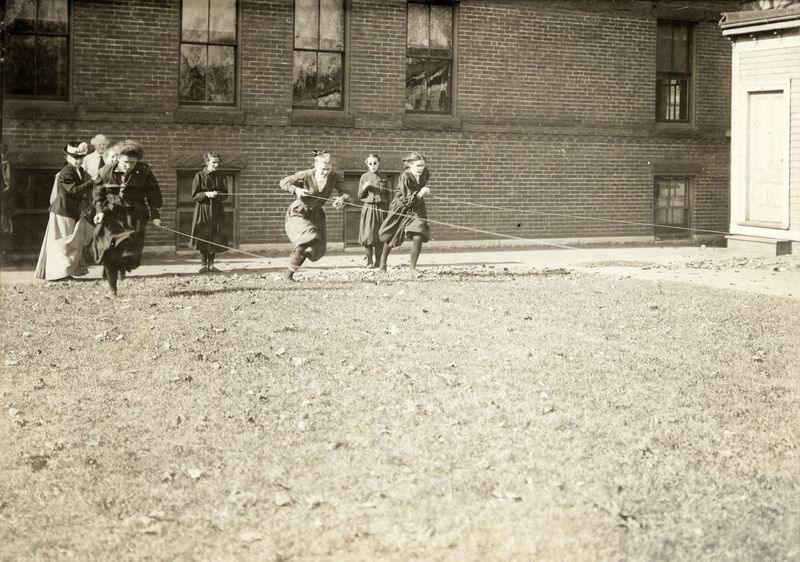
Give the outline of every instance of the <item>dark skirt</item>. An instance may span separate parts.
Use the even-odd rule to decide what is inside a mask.
[[[204,253],[221,253],[227,250],[228,242],[224,211],[221,206],[205,203],[196,203],[192,221],[191,234],[194,238],[190,239],[189,246]]]
[[[137,268],[140,264],[145,238],[146,215],[139,214],[131,207],[118,206],[111,211],[106,211],[101,224],[95,226],[92,245],[95,263],[110,263],[115,262],[128,271]]]
[[[380,228],[387,216],[387,210],[388,206],[384,203],[363,203],[361,212],[358,243],[364,246],[372,246],[380,244],[379,232]]]
[[[304,205],[299,201],[294,201],[287,210],[285,220],[285,230],[291,242],[296,246],[303,246],[311,249],[311,254],[307,257],[312,261],[316,261],[325,255],[327,242],[326,233],[326,215],[321,207],[312,208]]]
[[[416,235],[421,235],[424,242],[428,242],[431,236],[429,226],[427,222],[427,213],[424,201],[418,199],[411,207],[407,207],[396,197],[390,204],[387,218],[380,227],[379,234],[380,241],[394,247],[398,247],[402,245],[405,239],[409,239]]]

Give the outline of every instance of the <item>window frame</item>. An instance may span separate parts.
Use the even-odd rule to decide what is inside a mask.
[[[10,31],[12,25],[4,28],[2,34],[2,47],[5,57],[9,56],[9,45],[11,36],[23,35],[57,37],[66,37],[66,51],[64,95],[60,96],[29,94],[12,94],[7,91],[9,81],[7,76],[8,64],[2,64],[2,87],[0,91],[0,95],[10,100],[53,102],[70,102],[72,93],[73,39],[74,34],[73,25],[73,0],[67,0],[67,28],[66,35],[53,33],[40,33],[36,32],[14,33]],[[2,10],[4,18],[9,14],[7,4]],[[38,28],[38,12],[39,0],[36,0],[37,14],[36,24]]]
[[[450,64],[449,93],[449,109],[445,111],[435,111],[408,109],[406,105],[407,95],[404,95],[404,111],[406,116],[453,117],[456,113],[457,75],[456,71],[458,26],[458,2],[450,0],[407,0],[406,6],[405,32],[406,36],[405,59],[405,69],[406,77],[404,81],[404,90],[407,90],[409,58],[424,58],[428,60],[449,60]],[[429,6],[448,6],[451,10],[451,36],[452,42],[449,57],[433,56],[422,57],[409,55],[408,38],[408,8],[409,4],[417,4]],[[430,27],[428,31],[430,37]]]
[[[176,251],[195,251],[188,245],[191,239],[183,234],[191,234],[191,219],[187,225],[188,229],[185,233],[181,228],[181,212],[194,211],[195,201],[182,202],[180,196],[181,181],[182,177],[188,178],[190,189],[189,194],[191,198],[191,186],[194,176],[200,171],[195,167],[190,168],[175,168],[175,230],[179,232],[174,235],[174,245]],[[234,186],[227,185],[230,196],[224,205],[225,215],[232,214],[231,232],[232,236],[228,241],[229,247],[238,248],[240,243],[239,234],[239,193],[241,169],[221,167],[216,171],[226,177],[233,176]]]
[[[657,19],[656,27],[655,104],[655,119],[658,124],[673,124],[684,125],[693,123],[695,93],[694,89],[696,64],[695,63],[695,31],[696,27],[693,22],[684,20]],[[687,32],[687,54],[686,59],[687,71],[663,70],[659,68],[659,48],[658,44],[659,28],[667,24],[673,31],[673,39],[671,43],[672,52],[674,53],[674,30],[678,27],[685,27]],[[667,80],[677,80],[685,80],[685,93],[686,99],[685,114],[676,119],[668,118],[669,105],[661,105],[662,83]]]
[[[322,111],[331,114],[346,114],[349,110],[349,78],[350,46],[349,42],[350,34],[350,0],[341,0],[342,4],[343,23],[342,30],[341,71],[341,105],[336,107],[296,105],[294,97],[294,58],[297,51],[321,53],[339,53],[339,51],[328,49],[320,49],[298,48],[296,44],[295,33],[296,17],[296,0],[292,1],[292,52],[291,109],[293,113],[300,114],[306,112],[313,115],[320,115]],[[321,4],[322,0],[316,0],[318,12],[317,22],[319,35]]]
[[[50,204],[49,199],[56,176],[64,166],[36,165],[20,165],[12,164],[12,177],[13,207],[12,219],[14,223],[14,233],[11,237],[14,245],[13,251],[22,252],[38,250],[44,237],[48,221]],[[27,186],[33,184],[40,186],[41,192],[37,194],[43,198],[43,207],[23,207],[19,204],[24,194],[20,188],[23,184],[20,179],[24,176],[26,180],[24,183],[27,191]],[[23,229],[19,222],[21,216],[31,217],[40,215],[41,230],[32,231],[27,223]],[[24,245],[20,245],[19,236],[24,233],[31,243]]]
[[[658,174],[653,176],[653,215],[654,238],[686,238],[691,237],[692,222],[692,209],[693,177],[685,174]],[[683,206],[679,207],[669,204],[664,207],[658,207],[659,183],[666,181],[670,182],[683,182],[684,192]],[[679,224],[659,221],[658,211],[666,209],[668,220],[674,209],[681,209],[683,213],[683,223]],[[668,196],[668,201],[673,197]]]
[[[178,54],[177,61],[177,67],[178,85],[176,89],[176,96],[178,105],[184,107],[206,107],[225,108],[236,107],[240,106],[241,90],[241,58],[240,54],[241,48],[241,12],[242,0],[234,0],[235,6],[236,37],[233,45],[234,55],[233,100],[229,102],[214,102],[207,99],[202,101],[188,100],[181,99],[181,54],[183,45],[205,45],[207,50],[209,46],[232,47],[228,43],[189,41],[183,41],[183,10],[184,0],[181,0],[180,4]],[[213,0],[208,0],[209,17],[210,21],[210,5]],[[206,98],[208,98],[208,87],[206,83]]]

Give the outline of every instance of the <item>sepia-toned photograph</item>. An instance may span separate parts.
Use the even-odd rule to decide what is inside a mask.
[[[519,562],[624,561],[800,561],[800,0],[4,0],[0,13],[0,561]]]

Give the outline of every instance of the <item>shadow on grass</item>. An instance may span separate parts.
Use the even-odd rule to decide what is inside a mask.
[[[323,288],[318,285],[289,284],[273,286],[222,287],[214,288],[181,289],[171,290],[166,293],[166,297],[181,297],[204,296],[219,294],[229,294],[247,292],[265,291],[276,292],[291,292],[291,293],[312,291],[317,294],[321,289],[332,291],[343,291],[348,289],[346,285],[336,286],[331,286],[329,280]]]

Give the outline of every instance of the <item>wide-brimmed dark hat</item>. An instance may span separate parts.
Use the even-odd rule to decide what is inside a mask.
[[[73,141],[66,144],[63,150],[65,154],[75,157],[84,157],[89,153],[87,142]]]

